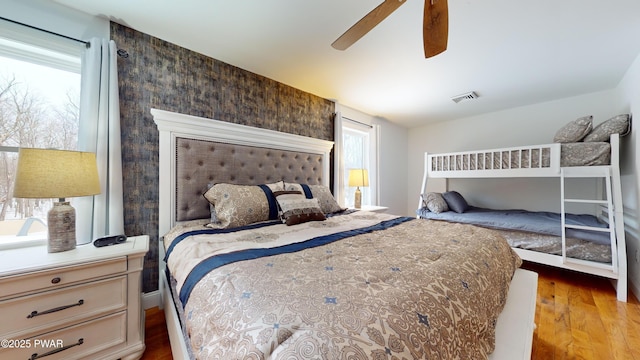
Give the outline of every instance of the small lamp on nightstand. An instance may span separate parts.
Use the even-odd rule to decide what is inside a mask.
[[[357,210],[361,208],[361,195],[360,186],[365,187],[369,186],[368,175],[368,170],[364,169],[349,169],[349,180],[348,182],[350,187],[357,187],[355,194],[355,199],[354,206]]]
[[[55,202],[52,209],[48,213],[48,253],[59,252],[75,249],[76,242],[75,209],[64,198],[95,195],[100,193],[100,187],[95,154],[88,152],[45,149],[21,148],[19,152],[16,178],[13,195],[17,198],[59,198],[59,202]]]

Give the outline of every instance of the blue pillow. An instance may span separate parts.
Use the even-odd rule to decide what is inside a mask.
[[[455,191],[450,191],[442,194],[442,195],[450,210],[452,210],[457,213],[463,213],[470,207],[466,201],[461,194]]]

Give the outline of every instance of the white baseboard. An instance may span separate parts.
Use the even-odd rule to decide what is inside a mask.
[[[161,307],[161,295],[159,290],[158,290],[147,293],[143,293],[142,296],[142,306],[144,310],[146,310],[155,307]]]

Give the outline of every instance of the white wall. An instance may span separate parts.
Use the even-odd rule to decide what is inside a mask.
[[[610,90],[516,108],[445,122],[436,123],[409,130],[409,155],[408,200],[409,210],[414,212],[417,207],[424,167],[424,152],[443,152],[493,148],[552,143],[556,131],[570,121],[585,115],[593,115],[595,125],[616,114],[616,110],[612,108],[612,104],[617,102],[617,91]],[[530,210],[542,210],[559,211],[559,179],[462,179],[449,181],[449,188],[457,190],[473,205],[494,208],[524,208]],[[572,181],[576,184],[573,188],[587,188],[595,194],[596,188],[591,180]],[[427,189],[433,191],[443,191],[445,186],[444,180],[429,181]],[[459,104],[463,106],[473,106],[473,102]]]
[[[640,295],[640,211],[640,146],[639,148],[640,131],[638,130],[640,113],[640,54],[628,71],[618,87],[619,101],[615,105],[618,112],[627,112],[637,116],[632,127],[632,133],[624,139],[621,157],[622,186],[625,221],[625,225],[629,266],[628,271],[632,289],[636,296]]]
[[[47,30],[81,40],[88,40],[92,37],[109,38],[109,21],[105,19],[92,16],[69,8],[56,3],[50,0],[2,0],[2,16],[9,19]]]
[[[366,124],[379,126],[380,143],[379,141],[378,178],[379,194],[378,205],[390,207],[388,212],[399,215],[406,215],[407,204],[406,199],[407,190],[403,184],[406,184],[407,164],[407,159],[406,155],[408,150],[407,143],[408,133],[407,129],[392,123],[383,118],[372,116],[342,105],[338,108],[343,116]],[[410,215],[414,213],[407,213]]]
[[[379,159],[380,169],[379,168],[380,191],[379,205],[389,207],[388,213],[400,215],[409,215],[413,216],[413,212],[406,214],[407,205],[405,184],[408,171],[408,163],[406,155],[408,151],[408,130],[381,118],[375,118],[373,123],[380,126],[381,139],[380,137]]]

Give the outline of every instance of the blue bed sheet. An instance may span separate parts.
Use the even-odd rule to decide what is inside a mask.
[[[561,236],[560,214],[552,212],[536,212],[524,210],[496,210],[471,206],[465,213],[457,213],[453,211],[434,213],[425,208],[417,209],[417,215],[423,218],[471,224],[495,229],[524,231],[549,235]],[[608,232],[604,232],[575,229],[566,229],[566,236],[585,240],[604,245],[610,244],[610,236]],[[566,214],[566,223],[572,225],[578,225],[602,228],[608,228],[607,224],[602,222],[592,215],[582,214]]]

